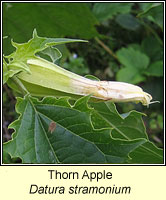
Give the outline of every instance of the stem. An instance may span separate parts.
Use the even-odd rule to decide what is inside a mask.
[[[24,97],[26,94],[29,94],[28,90],[27,90],[20,80],[15,76],[14,76],[11,78],[13,81],[17,86],[20,90]]]
[[[119,61],[117,57],[113,51],[106,45],[97,37],[95,37],[95,39],[107,52],[119,62]]]

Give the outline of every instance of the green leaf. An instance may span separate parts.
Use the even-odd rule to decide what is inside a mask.
[[[3,164],[8,164],[19,163],[22,161],[18,158],[13,158],[12,160],[10,156],[7,152],[3,151]]]
[[[116,17],[116,22],[121,26],[126,29],[135,31],[136,30],[140,27],[140,23],[139,22],[135,17],[130,14],[121,14]]]
[[[145,11],[138,14],[138,17],[148,17],[148,19],[157,24],[158,24],[158,27],[159,25],[162,30],[163,28],[163,15],[164,11],[163,8],[163,4],[161,3],[159,4],[152,4],[150,8],[149,8]]]
[[[110,135],[111,127],[105,128],[95,129],[92,124],[90,116],[92,109],[88,108],[86,104],[89,97],[84,97],[78,100],[73,108],[69,104],[67,99],[56,99],[47,97],[42,101],[37,101],[37,99],[26,96],[24,99],[20,98],[17,98],[16,110],[20,115],[19,119],[12,123],[9,127],[15,129],[15,132],[12,137],[12,140],[4,144],[4,150],[9,153],[13,157],[20,157],[23,163],[120,163],[129,162],[128,154],[142,144],[146,142],[146,139],[142,138],[129,141],[118,139],[113,139]],[[50,131],[51,122],[57,125]],[[85,109],[82,110],[83,106]]]
[[[137,43],[132,43],[128,45],[128,48],[132,48],[137,51],[142,52],[142,50],[141,46]]]
[[[89,112],[90,114],[92,107],[91,109],[88,105],[88,102],[91,96],[92,95],[88,95],[88,96],[83,97],[77,100],[74,105],[73,108],[74,109],[78,110],[82,112]]]
[[[136,139],[141,138],[147,139],[147,142],[143,144],[130,153],[131,160],[129,160],[129,163],[144,163],[148,164],[153,163],[163,163],[163,150],[158,148],[148,140],[148,137],[146,133],[145,127],[142,120],[142,113],[140,113],[136,111],[132,111],[123,117],[119,115],[114,104],[109,102],[106,103],[102,102],[100,103],[94,103],[92,104],[94,109],[94,118],[92,114],[92,123],[93,121],[95,127],[99,128],[106,127],[112,127],[112,129],[111,134],[113,138],[132,141]]]
[[[125,66],[125,67],[119,70],[117,74],[117,80],[131,83],[135,84],[145,80],[145,78],[143,75],[144,71],[148,66],[149,62],[149,58],[147,55],[136,49],[131,48],[133,47],[130,47],[126,48],[121,48],[121,49],[117,51],[116,56],[117,54],[118,59],[123,66]]]
[[[3,163],[8,164],[8,163],[12,163],[12,160],[10,156],[7,152],[3,151]]]
[[[141,74],[138,70],[137,68],[123,67],[125,68],[121,68],[117,73],[116,76],[116,80],[124,82],[133,83],[131,84],[136,84],[141,82],[145,80],[145,77],[142,75]]]
[[[151,36],[147,37],[143,40],[141,44],[141,48],[144,53],[149,56],[152,62],[163,59],[163,48],[155,37]]]
[[[147,164],[160,164],[164,162],[163,157],[163,150],[156,147],[152,142],[149,141],[145,143],[140,147],[139,147],[132,152],[131,151],[130,157],[133,159],[128,162],[130,163],[134,163],[143,164],[141,163]],[[140,161],[141,159],[141,162]]]
[[[50,3],[51,2],[45,3],[36,3],[28,2],[20,3],[20,2],[16,4],[11,2],[7,3],[3,2],[3,11],[4,15],[3,22],[4,27],[3,31],[3,35],[8,35],[9,39],[14,38],[18,42],[24,42],[28,40],[31,36],[32,30],[36,28],[38,32],[48,36],[52,38],[57,37],[63,37],[80,38],[89,39],[93,37],[98,36],[98,33],[95,27],[98,23],[97,19],[94,16],[91,12],[88,6],[84,3],[62,3],[64,2],[56,3],[58,2]],[[7,55],[13,51],[10,46],[10,41],[5,39],[4,44],[4,53]]]
[[[134,4],[130,3],[95,3],[94,7],[93,8],[93,12],[96,17],[100,22],[104,21],[108,19],[112,19],[113,17],[114,16],[119,13],[129,13],[132,5]]]
[[[103,126],[102,124],[104,119],[104,128],[105,127],[112,127],[112,130],[111,135],[115,138],[123,139],[128,140],[139,138],[143,138],[147,139],[147,137],[144,125],[142,121],[142,116],[143,114],[136,111],[132,111],[128,113],[125,115],[120,115],[116,109],[115,104],[110,102],[101,102],[99,103],[91,103],[91,104],[94,109],[95,118],[92,121],[93,124],[94,122],[94,127],[99,128],[99,126],[97,123],[98,120],[99,122],[99,118],[101,119],[100,128],[102,128]],[[99,117],[97,120],[97,115]],[[105,124],[106,122],[107,124],[107,125]]]
[[[138,3],[139,6],[141,10],[145,12],[146,11],[151,8],[154,4],[157,4],[155,3],[147,2],[149,3],[142,2],[144,3]]]
[[[135,68],[139,70],[140,69],[146,69],[149,63],[149,59],[148,56],[141,52],[132,48],[133,47],[128,47],[130,48],[122,48],[116,52],[116,54],[118,58],[121,63],[122,64],[126,67]]]
[[[155,76],[159,77],[163,76],[163,61],[161,60],[159,61],[157,61],[151,64],[145,72],[145,74],[151,76]]]

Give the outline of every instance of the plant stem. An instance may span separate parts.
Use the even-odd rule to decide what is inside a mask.
[[[119,62],[119,61],[117,57],[113,51],[106,45],[97,37],[95,37],[95,39],[107,52]]]

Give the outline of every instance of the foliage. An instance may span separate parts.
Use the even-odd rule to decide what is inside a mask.
[[[146,17],[150,20],[155,23],[163,29],[163,5],[160,3],[154,3],[156,4],[152,4],[146,9],[144,9],[144,11],[138,14],[138,17]]]
[[[128,82],[136,84],[140,82],[144,81],[144,76],[142,76],[142,75],[147,67],[149,63],[149,58],[144,54],[139,51],[134,49],[131,47],[127,48],[122,48],[117,52],[117,56],[119,60],[125,67],[119,70],[117,74],[117,80],[121,81]]]
[[[68,50],[63,44],[51,43],[49,47],[44,50],[40,48],[37,54],[45,58],[54,63],[59,63],[67,69],[81,75],[92,73],[102,79],[123,81],[141,85],[147,91],[157,100],[161,100],[159,105],[152,105],[148,110],[139,105],[127,104],[117,104],[117,108],[124,114],[120,114],[113,103],[105,102],[91,103],[88,96],[74,101],[67,97],[62,97],[58,99],[53,97],[46,97],[42,99],[38,99],[28,95],[21,97],[17,97],[16,110],[20,117],[15,121],[15,116],[12,124],[8,127],[15,130],[11,140],[4,144],[4,163],[20,162],[16,157],[20,157],[23,163],[133,163],[163,163],[163,151],[156,146],[162,147],[163,131],[162,114],[163,110],[162,106],[163,100],[162,96],[163,64],[163,44],[162,40],[163,20],[163,4],[159,3],[57,3],[3,3],[3,24],[4,22],[3,36],[10,36],[4,39],[3,49],[3,53],[7,55],[13,52],[13,47],[9,44],[12,37],[14,41],[25,42],[29,39],[33,29],[37,28],[38,32],[49,37],[77,37],[85,39],[91,39],[89,44],[74,43],[68,45]],[[20,57],[8,70],[8,65],[11,58],[10,56],[3,61],[4,72],[4,82],[10,81],[11,77],[16,75],[23,70],[28,72],[28,68],[24,59],[20,64]],[[52,122],[55,122],[56,126],[55,130],[50,131],[49,127]],[[141,113],[132,109],[143,111],[147,114],[147,118]],[[104,46],[96,40],[96,37],[101,40]],[[48,43],[49,38],[45,38],[45,44],[49,44]],[[22,56],[26,55],[22,48]],[[109,53],[105,47],[106,46],[110,49]],[[31,10],[31,16],[29,16],[29,10]],[[58,60],[61,56],[62,51],[62,59]],[[13,46],[18,46],[14,42]]]
[[[61,98],[57,100],[54,98],[48,97],[39,102],[33,98],[25,97],[24,99],[18,98],[16,108],[17,112],[21,114],[20,118],[11,124],[9,128],[13,128],[17,131],[13,135],[13,140],[12,140],[4,145],[4,150],[8,152],[13,156],[22,158],[23,163],[116,163],[133,162],[138,163],[142,162],[142,154],[148,155],[148,159],[143,163],[162,163],[162,151],[156,148],[148,141],[144,126],[141,119],[141,114],[135,111],[132,112],[123,117],[118,114],[113,103],[108,103],[92,104],[94,109],[87,108],[87,103],[88,97],[83,97],[76,102],[74,106],[70,105],[66,98]],[[49,126],[52,121],[56,123],[56,128],[51,133],[49,130]],[[130,159],[127,155],[132,151],[132,156]],[[140,149],[135,152],[134,150],[140,146]],[[78,144],[80,148],[78,150]]]
[[[84,64],[84,60],[83,57],[77,57],[77,54],[72,54],[74,55],[69,56],[69,62],[65,62],[63,65],[64,68],[68,70],[72,69],[73,72],[77,74],[84,75],[89,74],[89,68]]]
[[[93,12],[96,17],[99,21],[104,21],[108,19],[112,19],[117,13],[129,13],[132,5],[132,3],[96,3],[93,8]]]
[[[31,31],[35,28],[44,35],[46,35],[49,37],[62,37],[67,36],[74,37],[76,36],[84,39],[88,39],[98,35],[98,34],[94,26],[97,22],[97,21],[86,5],[81,3],[22,3],[4,3],[3,5],[4,13],[3,11],[4,17],[4,21],[5,25],[3,30],[4,35],[8,35],[10,39],[13,38],[17,41],[24,42],[28,40],[31,36]],[[12,52],[10,45],[9,40],[4,41],[4,47],[8,45],[9,49],[3,48],[6,55]],[[29,16],[29,11],[32,13]],[[12,24],[15,23],[15,26]]]

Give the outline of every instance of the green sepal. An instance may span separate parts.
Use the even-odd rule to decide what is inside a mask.
[[[53,46],[67,43],[74,42],[88,42],[85,40],[74,39],[60,38],[53,38],[39,37],[37,34],[36,28],[33,32],[33,38],[31,39],[26,43],[24,43],[20,44],[13,41],[12,40],[12,44],[16,49],[16,51],[8,56],[6,57],[10,60],[12,60],[12,62],[20,61],[24,61],[24,63],[27,59],[34,58],[36,53],[42,51],[47,48],[51,46]]]
[[[16,49],[16,51],[7,56],[4,56],[5,58],[8,62],[7,63],[4,59],[3,64],[3,83],[6,83],[8,80],[10,78],[16,74],[20,72],[26,72],[29,74],[31,73],[29,67],[28,63],[27,65],[27,60],[33,58],[37,58],[36,53],[40,52],[44,54],[49,55],[53,62],[54,62],[62,56],[61,52],[54,46],[58,45],[73,42],[88,42],[85,40],[76,39],[58,38],[54,38],[38,37],[36,29],[34,29],[33,34],[33,38],[28,41],[27,43],[23,43],[21,44],[17,43],[12,40],[11,43]]]

